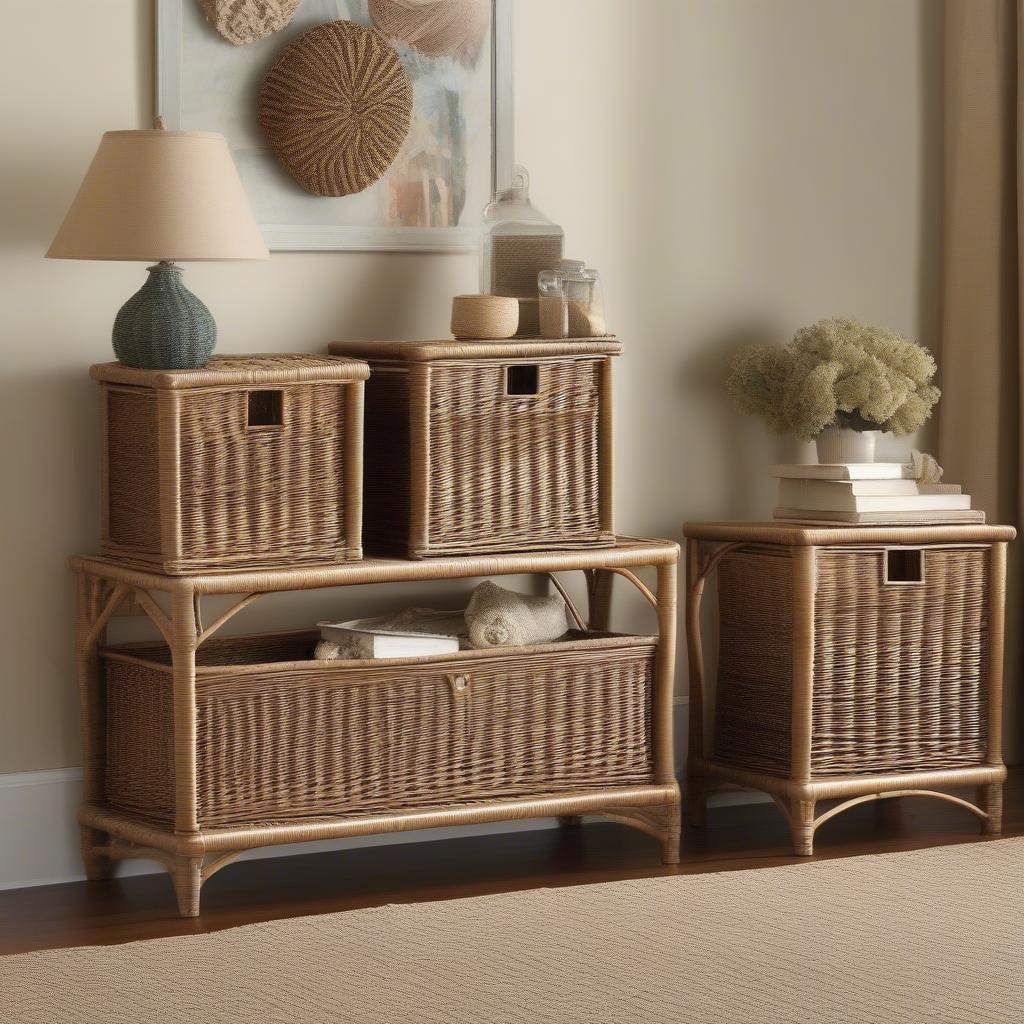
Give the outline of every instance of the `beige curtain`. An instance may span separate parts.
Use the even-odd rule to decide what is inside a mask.
[[[950,480],[962,482],[991,520],[1021,526],[1022,384],[1022,282],[1022,144],[1021,117],[1024,112],[1024,0],[945,0],[945,181],[943,333],[940,360],[943,394],[939,414],[939,458]],[[1024,760],[1022,736],[1021,633],[1021,558],[1012,547],[1007,618],[1006,709],[1006,759]]]

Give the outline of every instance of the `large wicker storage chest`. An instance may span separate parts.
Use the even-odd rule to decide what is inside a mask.
[[[192,371],[137,370],[113,362],[92,367],[92,377],[101,383],[103,398],[102,546],[105,554],[173,575],[209,570],[290,566],[352,560],[361,558],[362,391],[369,370],[364,362],[334,357],[284,354],[213,358],[205,369]]]
[[[196,685],[197,733],[196,807],[199,827],[381,812],[653,782],[651,721],[656,637],[577,633],[563,641],[534,647],[471,651],[440,657],[363,662],[308,661],[317,638],[309,632],[211,640],[199,649]],[[102,649],[106,692],[106,800],[111,806],[169,825],[176,819],[172,673],[168,648],[151,643]]]
[[[960,803],[980,816],[989,832],[1000,831],[1000,787],[1006,773],[1001,754],[1001,697],[1006,544],[1014,535],[1013,528],[987,525],[841,528],[725,523],[687,525],[691,715],[690,790],[698,806],[715,783],[730,783],[765,790],[780,800],[792,824],[797,852],[810,854],[814,830],[836,812],[814,819],[816,801],[846,796],[851,804],[910,791],[950,799],[943,788],[976,786],[977,804]],[[702,726],[703,676],[698,611],[705,578],[718,568],[718,658],[712,741],[705,752]]]
[[[372,372],[366,392],[365,540],[368,550],[412,557],[606,546],[613,544],[611,458],[611,360],[622,348],[613,339],[588,339],[557,342],[338,342],[329,346],[333,354],[368,359]]]

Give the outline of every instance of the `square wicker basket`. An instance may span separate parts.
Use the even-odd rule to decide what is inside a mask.
[[[810,779],[961,768],[986,763],[989,743],[989,548],[984,545],[936,545],[916,547],[825,546],[817,549],[815,561],[809,736],[794,738],[795,701],[806,699],[792,684],[795,647],[792,549],[783,545],[745,546],[726,554],[719,566],[720,645],[713,756],[720,763],[781,778],[790,776],[794,741],[810,744]]]
[[[210,640],[197,652],[197,803],[199,827],[343,815],[360,815],[612,786],[644,785],[653,781],[651,708],[656,637],[574,633],[561,642],[529,647],[471,651],[429,658],[352,662],[308,661],[318,636],[305,632]],[[172,825],[175,811],[172,677],[168,649],[154,643],[103,648],[107,719],[106,800],[110,806]]]
[[[93,366],[90,374],[101,383],[103,400],[102,545],[105,554],[167,574],[340,562],[361,559],[362,396],[368,367],[361,361],[312,355],[284,354],[213,358],[205,369],[193,371],[139,370],[112,363]]]
[[[332,353],[368,359],[373,370],[366,392],[367,451],[365,477],[366,545],[371,551],[415,557],[604,546],[613,545],[611,447],[611,360],[622,348],[612,339],[584,339],[560,342],[333,342]]]

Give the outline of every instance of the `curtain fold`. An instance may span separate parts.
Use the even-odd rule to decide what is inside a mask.
[[[939,357],[943,395],[940,403],[938,456],[949,480],[961,483],[992,521],[1021,526],[1023,425],[1022,416],[1022,267],[1024,188],[1021,118],[1024,107],[1024,0],[945,0],[945,174],[942,341]],[[1021,559],[1017,553],[1021,540],[1011,547],[1007,613],[1005,738],[1007,761],[1022,760],[1021,599]]]

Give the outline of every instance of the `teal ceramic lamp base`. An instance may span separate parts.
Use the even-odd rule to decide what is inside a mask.
[[[206,305],[184,286],[181,269],[171,262],[162,261],[147,268],[148,278],[142,288],[130,298],[118,312],[112,332],[113,348],[120,362],[131,367],[150,369],[193,369],[205,366],[214,350],[216,339],[216,324]]]

